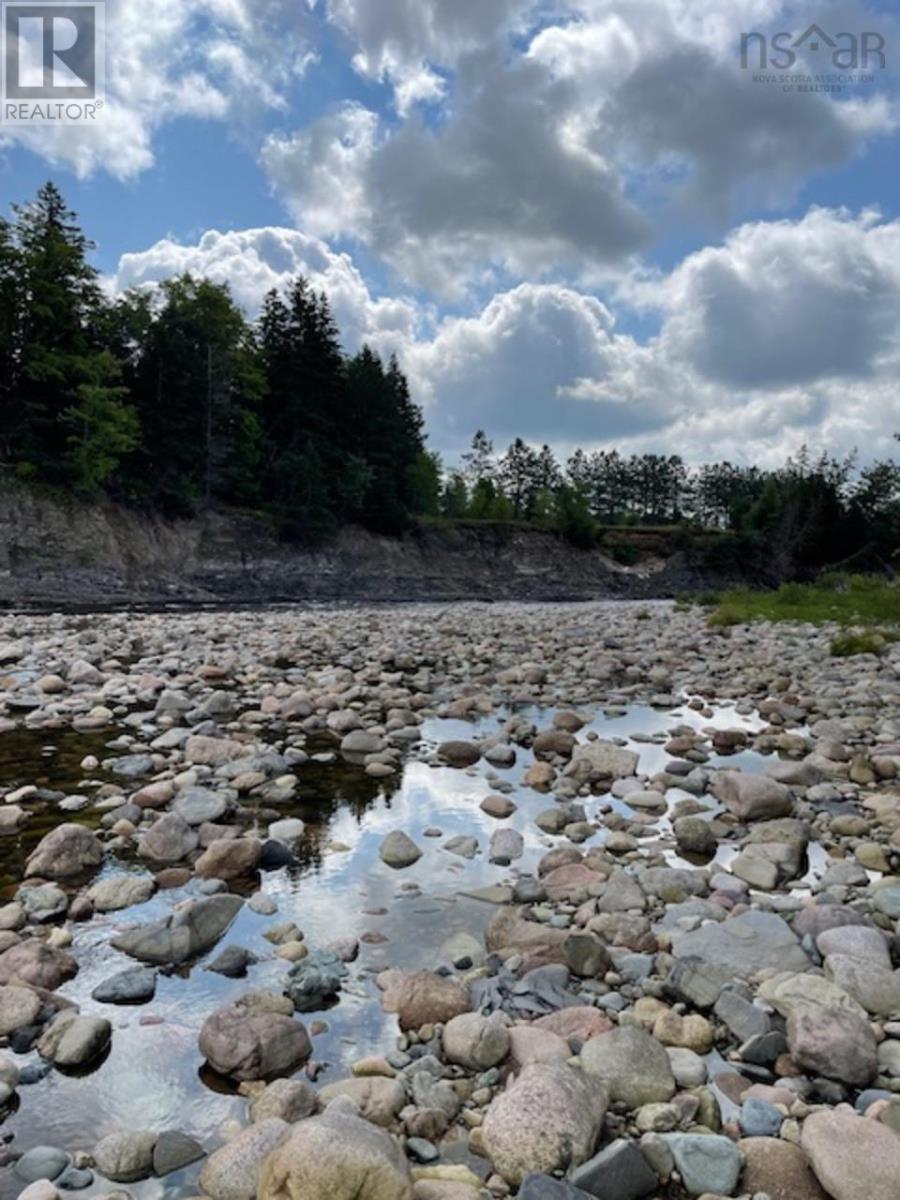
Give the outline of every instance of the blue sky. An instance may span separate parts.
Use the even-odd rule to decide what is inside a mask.
[[[0,128],[0,154],[8,201],[26,201],[48,176],[59,184],[97,246],[96,261],[112,289],[149,285],[186,268],[228,283],[251,315],[265,291],[300,270],[329,291],[349,350],[364,340],[401,357],[426,412],[433,443],[452,458],[481,426],[500,444],[519,434],[565,451],[577,444],[681,452],[694,461],[715,456],[777,462],[804,443],[867,455],[887,452],[900,421],[896,383],[900,358],[900,115],[895,60],[900,63],[900,34],[891,6],[784,4],[777,0],[339,0],[108,0],[108,107],[93,128]],[[884,37],[887,67],[863,83],[843,77],[838,93],[803,92],[777,72],[755,82],[738,64],[742,31],[799,32],[815,19],[826,32],[876,30]],[[793,73],[822,71],[819,55],[798,62]]]

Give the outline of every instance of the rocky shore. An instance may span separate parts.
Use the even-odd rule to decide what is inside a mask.
[[[721,1200],[898,1200],[900,1184],[900,648],[847,660],[828,657],[831,630],[800,626],[706,627],[703,614],[662,604],[472,605],[0,619],[0,856],[7,889],[0,911],[0,1194],[34,1200],[85,1197],[207,1196],[212,1200]]]

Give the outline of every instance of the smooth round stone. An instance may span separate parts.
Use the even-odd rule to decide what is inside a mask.
[[[17,1176],[29,1183],[39,1180],[56,1180],[70,1164],[69,1155],[63,1150],[50,1146],[37,1146],[25,1152],[16,1164],[14,1169]]]
[[[763,1100],[756,1098],[751,1098],[743,1102],[741,1110],[740,1123],[746,1137],[777,1137],[783,1123],[783,1117],[780,1111],[773,1105]]]

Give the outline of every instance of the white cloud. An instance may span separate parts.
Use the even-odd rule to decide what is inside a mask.
[[[57,166],[67,166],[82,178],[102,170],[120,179],[130,179],[154,165],[153,135],[165,124],[184,115],[230,121],[239,126],[257,111],[283,107],[286,88],[309,66],[309,47],[303,43],[308,29],[301,10],[288,0],[154,0],[143,5],[134,0],[107,0],[107,100],[94,125],[67,127],[37,126],[7,127],[2,131],[3,144],[21,143]]]
[[[347,350],[353,352],[366,341],[387,355],[413,341],[424,315],[413,302],[401,296],[375,298],[348,255],[337,253],[317,238],[290,229],[271,227],[227,232],[207,231],[196,245],[186,245],[166,239],[144,251],[123,255],[110,286],[114,292],[145,286],[188,272],[229,286],[236,300],[252,316],[256,314],[266,293],[274,288],[285,288],[299,273],[306,277],[316,291],[324,290],[329,298]]]

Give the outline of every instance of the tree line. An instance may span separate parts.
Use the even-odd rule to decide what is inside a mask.
[[[437,463],[426,453],[423,419],[395,358],[386,363],[367,346],[351,357],[345,356],[327,298],[298,277],[283,294],[272,291],[257,322],[249,323],[225,286],[187,275],[110,300],[88,258],[92,247],[56,187],[48,182],[30,205],[14,206],[11,220],[0,220],[0,463],[17,478],[153,507],[173,516],[189,514],[208,504],[240,506],[272,515],[285,539],[315,541],[349,521],[390,533],[401,532],[416,513],[436,508],[439,485]]]
[[[440,515],[450,519],[524,521],[556,529],[580,545],[594,545],[603,527],[670,527],[721,531],[738,537],[745,552],[763,552],[778,574],[854,559],[887,561],[900,547],[900,466],[889,460],[858,469],[853,454],[840,460],[825,453],[815,457],[805,448],[776,470],[718,462],[691,468],[680,456],[649,454],[622,456],[617,450],[576,451],[561,465],[547,444],[538,450],[517,438],[504,453],[497,453],[484,431],[477,432],[459,470],[448,475],[440,499]]]
[[[187,275],[110,299],[88,257],[92,247],[55,185],[47,183],[31,204],[13,207],[11,220],[0,219],[0,467],[4,474],[88,496],[106,495],[178,517],[215,504],[267,514],[285,540],[315,542],[351,521],[386,534],[402,533],[417,518],[529,523],[558,531],[578,545],[595,545],[607,526],[660,526],[728,532],[740,552],[775,564],[782,574],[864,556],[885,561],[900,547],[900,467],[884,461],[858,471],[854,460],[802,453],[775,471],[723,462],[692,468],[678,456],[577,450],[562,464],[547,445],[536,449],[519,437],[501,454],[480,430],[458,469],[446,470],[437,454],[427,451],[423,417],[396,358],[385,362],[367,345],[352,356],[344,354],[329,302],[302,277],[266,297],[259,320],[249,322],[225,286]]]

